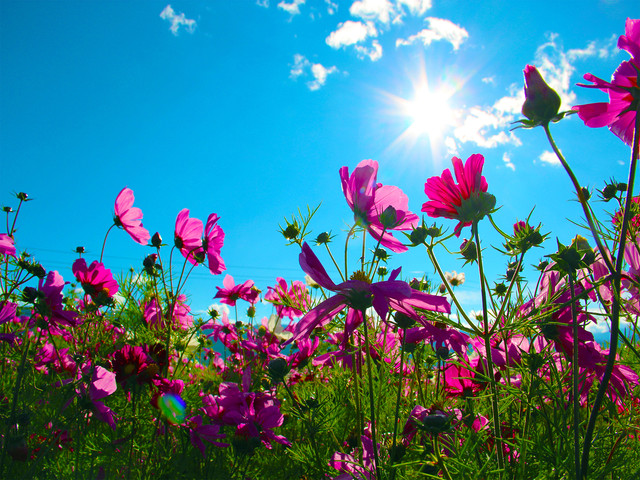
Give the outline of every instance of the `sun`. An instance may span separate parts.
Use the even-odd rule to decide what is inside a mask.
[[[449,99],[451,95],[443,89],[431,90],[426,86],[421,86],[416,90],[412,99],[403,101],[403,109],[404,113],[411,122],[406,133],[412,136],[428,136],[431,141],[438,141],[453,122],[453,111],[449,104]]]

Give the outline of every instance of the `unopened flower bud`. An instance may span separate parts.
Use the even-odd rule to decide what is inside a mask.
[[[250,318],[254,318],[256,313],[256,309],[255,306],[251,305],[248,309],[247,312],[247,316]]]
[[[410,236],[410,240],[413,245],[419,245],[423,243],[427,239],[428,235],[427,228],[422,226],[418,226],[411,232]]]
[[[380,266],[377,272],[379,276],[383,277],[387,275],[388,273],[388,269],[384,266]]]
[[[215,308],[211,308],[208,310],[208,314],[212,320],[214,320],[219,316],[219,312]]]
[[[5,213],[10,213],[14,210],[11,207],[7,206],[3,206],[2,209]]]
[[[528,65],[524,68],[525,85],[524,89],[525,95],[525,101],[522,108],[522,114],[537,125],[541,125],[548,124],[558,113],[561,104],[561,100],[558,94],[551,88],[547,84],[534,66]]]
[[[383,261],[389,260],[388,259],[388,254],[386,250],[382,248],[376,248],[374,252],[374,256],[379,259]]]
[[[412,327],[416,322],[416,320],[403,313],[399,312],[396,312],[394,318],[395,318],[395,322],[398,327],[402,329],[407,329]]]
[[[158,231],[152,236],[151,241],[151,245],[157,248],[160,248],[162,245],[162,238]]]
[[[331,239],[330,232],[322,232],[317,236],[316,241],[315,239],[317,245],[327,244],[330,243]]]
[[[75,250],[75,253],[82,254],[86,252],[85,248],[82,246],[77,246]]]
[[[279,382],[284,380],[285,376],[289,373],[290,369],[285,359],[281,358],[276,358],[269,361],[267,366],[268,374],[275,383]]]
[[[475,242],[470,240],[464,240],[460,247],[461,251],[460,252],[464,260],[466,260],[465,264],[468,263],[473,262],[477,260],[477,248]]]
[[[28,194],[24,192],[20,192],[16,194],[16,196],[19,200],[24,201],[28,201]]]
[[[394,207],[390,205],[380,214],[379,220],[382,225],[385,229],[390,230],[396,227],[398,223],[398,218],[397,211]]]

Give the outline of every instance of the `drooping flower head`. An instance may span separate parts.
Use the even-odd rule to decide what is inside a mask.
[[[492,211],[495,205],[495,196],[487,194],[488,184],[482,173],[484,158],[481,154],[472,154],[463,165],[461,158],[453,157],[452,161],[457,182],[455,182],[449,169],[445,170],[440,177],[435,176],[428,179],[425,185],[425,192],[430,200],[422,205],[422,211],[435,218],[443,217],[460,221],[454,231],[458,237],[463,227],[472,225],[473,221],[479,220]]]
[[[350,207],[353,211],[355,221],[364,228],[377,240],[384,246],[398,253],[408,250],[400,241],[393,237],[391,230],[410,230],[418,224],[418,216],[408,210],[408,198],[398,187],[383,185],[377,182],[378,163],[373,160],[362,160],[350,175],[347,166],[340,168],[340,174],[343,192]]]
[[[115,203],[115,210],[114,221],[115,225],[123,229],[131,236],[134,241],[143,245],[147,244],[150,238],[149,232],[143,226],[142,221],[143,215],[141,209],[133,206],[134,200],[134,195],[132,190],[125,187],[121,191],[116,198]]]
[[[621,63],[613,74],[611,82],[607,82],[589,73],[584,75],[584,79],[594,84],[592,85],[578,85],[589,88],[597,88],[609,94],[609,103],[597,103],[573,106],[573,108],[588,127],[596,128],[608,126],[611,131],[628,145],[632,144],[635,123],[638,109],[640,105],[640,91],[638,80],[640,73],[640,19],[626,19],[625,35],[619,36],[618,47],[631,55],[631,59]]]
[[[218,214],[212,213],[208,217],[204,233],[204,237],[202,241],[202,247],[207,256],[209,269],[212,274],[217,275],[223,272],[226,268],[223,260],[221,256],[221,250],[223,246],[225,234],[221,227],[217,223],[219,219]]]
[[[85,292],[96,302],[99,298],[104,304],[104,300],[111,298],[119,291],[119,284],[114,280],[110,270],[105,268],[103,264],[97,261],[92,262],[88,267],[84,258],[79,258],[74,263],[72,267],[72,271],[76,278],[81,284]]]
[[[176,220],[174,238],[175,246],[179,249],[181,253],[188,261],[194,265],[198,264],[198,258],[202,256],[203,252],[202,246],[203,226],[202,221],[196,218],[189,218],[189,210],[185,208],[179,212]]]

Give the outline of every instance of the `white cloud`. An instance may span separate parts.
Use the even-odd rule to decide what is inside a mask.
[[[256,0],[256,4],[261,7],[268,8],[269,6],[269,0]]]
[[[181,26],[184,26],[188,33],[193,33],[195,29],[196,25],[196,21],[192,19],[187,19],[184,13],[176,14],[176,12],[172,9],[171,5],[167,5],[160,14],[161,18],[170,22],[171,23],[170,30],[176,37]]]
[[[446,137],[444,141],[444,145],[446,146],[448,155],[457,155],[459,154],[459,150],[455,140],[453,137]]]
[[[292,0],[289,4],[284,0],[278,3],[277,7],[287,12],[292,15],[300,14],[300,10],[299,6],[305,4],[306,0]]]
[[[422,30],[416,34],[411,36],[406,39],[396,39],[396,46],[410,45],[418,41],[422,42],[424,46],[428,46],[434,41],[444,40],[450,43],[453,47],[454,51],[458,50],[460,46],[469,36],[468,32],[463,28],[446,19],[432,17],[428,17],[426,20],[429,24],[428,28]]]
[[[307,87],[312,91],[316,91],[325,85],[327,77],[331,74],[339,72],[336,66],[326,67],[318,63],[312,63],[302,55],[298,54],[294,54],[294,63],[291,68],[290,73],[291,78],[296,79],[301,76],[310,76],[314,78],[306,83]]]
[[[503,155],[503,161],[505,164],[505,166],[513,171],[515,171],[515,166],[512,162],[509,155],[505,152]]]
[[[413,15],[420,15],[424,14],[427,10],[431,8],[432,4],[431,0],[397,0],[398,5],[405,5],[408,9]]]
[[[337,3],[332,1],[333,0],[325,0],[325,2],[327,6],[327,13],[330,15],[332,15],[336,13],[338,9],[338,5]]]
[[[553,151],[545,151],[539,156],[539,160],[544,163],[554,166],[561,166],[561,163]]]
[[[358,0],[353,3],[350,8],[349,11],[352,16],[358,18],[368,21],[378,21],[384,24],[388,24],[395,12],[394,5],[388,0]]]
[[[360,58],[366,57],[368,58],[373,62],[379,60],[382,56],[382,47],[377,40],[373,40],[370,48],[362,45],[357,45],[354,47]]]
[[[361,43],[369,37],[376,37],[378,33],[374,25],[370,22],[365,23],[357,21],[358,22],[349,20],[338,25],[338,29],[332,32],[326,39],[326,43],[331,47],[335,49],[345,46]]]
[[[495,76],[488,76],[490,77],[485,77],[481,79],[482,82],[486,84],[495,84]]]
[[[327,68],[320,64],[312,64],[311,70],[314,80],[307,83],[308,88],[313,91],[317,90],[322,87],[326,83],[326,79],[329,74],[335,73],[339,70],[334,66]]]
[[[505,129],[510,121],[510,117],[506,117],[493,107],[483,107],[475,106],[465,111],[462,122],[454,128],[454,135],[457,140],[462,143],[470,142],[484,148],[494,148],[500,145],[512,144],[517,146],[521,144],[520,140],[511,132],[506,132]]]

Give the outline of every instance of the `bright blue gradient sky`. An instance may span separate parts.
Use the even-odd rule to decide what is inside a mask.
[[[527,259],[532,264],[555,249],[555,236],[567,244],[576,231],[568,219],[579,221],[581,215],[566,174],[552,159],[541,129],[509,131],[522,105],[522,70],[528,62],[538,66],[549,83],[561,93],[564,106],[606,100],[605,93],[575,87],[586,71],[606,79],[627,55],[615,48],[627,17],[639,14],[636,1],[543,1],[535,2],[412,0],[259,0],[157,1],[45,1],[1,0],[0,9],[0,204],[16,206],[12,192],[25,191],[35,200],[24,207],[16,236],[18,249],[26,249],[48,269],[57,269],[70,281],[74,247],[85,245],[88,261],[98,258],[105,232],[111,224],[114,198],[125,185],[133,189],[146,227],[171,243],[176,214],[185,207],[203,221],[211,211],[219,214],[227,237],[222,255],[237,283],[252,278],[263,291],[279,277],[302,279],[296,247],[286,247],[277,225],[301,207],[323,203],[312,225],[314,235],[328,229],[338,235],[333,249],[339,257],[352,217],[341,191],[338,169],[371,157],[380,163],[379,182],[399,186],[409,196],[411,210],[420,213],[426,179],[449,167],[451,155],[484,154],[488,187],[502,207],[496,218],[506,230],[536,207],[531,220],[553,236]],[[605,129],[591,130],[575,116],[554,127],[556,138],[582,183],[594,189],[611,177],[624,181],[628,173],[629,148]],[[138,267],[151,249],[137,245],[122,231],[113,231],[108,240],[104,263],[115,272]],[[430,134],[416,125],[406,108],[424,85],[448,102],[448,112],[431,105]],[[222,280],[201,267],[193,272],[188,287],[195,311],[205,311]],[[444,268],[467,273],[467,282],[460,292],[467,307],[479,308],[477,273],[442,251]],[[405,278],[433,273],[423,250],[394,256],[389,267],[403,265]],[[498,257],[487,264],[493,279],[503,272],[505,262]],[[491,241],[489,223],[480,225]],[[455,223],[443,219],[442,224],[452,229]],[[319,252],[328,268],[331,261]]]

